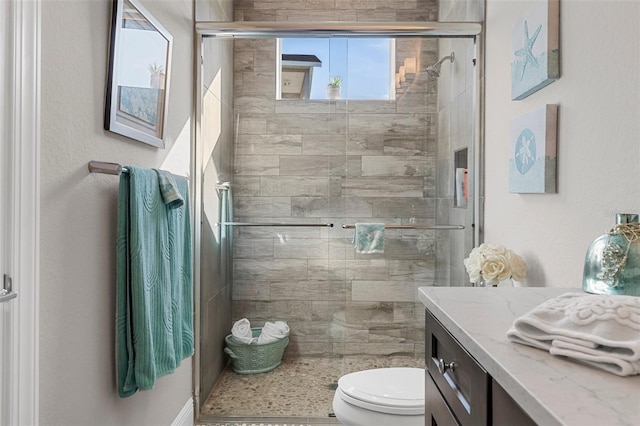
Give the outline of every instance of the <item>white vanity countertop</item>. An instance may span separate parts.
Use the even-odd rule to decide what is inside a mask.
[[[515,319],[547,300],[568,292],[582,291],[580,289],[542,288],[482,288],[460,287],[419,287],[419,297],[425,306],[532,418],[540,425],[571,425],[588,426],[640,425],[640,375],[621,377],[598,369],[577,364],[565,358],[556,357],[542,350],[511,342],[505,336]]]

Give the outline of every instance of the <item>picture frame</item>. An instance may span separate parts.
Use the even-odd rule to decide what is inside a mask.
[[[165,148],[165,143],[173,37],[137,0],[113,0],[108,69],[107,73],[104,129],[159,148]]]
[[[522,194],[543,193],[557,193],[557,144],[558,104],[547,104],[518,117],[512,119],[510,127],[509,182],[509,192]]]
[[[560,78],[559,23],[559,0],[536,0],[533,6],[520,17],[514,24],[512,30],[512,51],[511,74],[512,100],[522,100]]]

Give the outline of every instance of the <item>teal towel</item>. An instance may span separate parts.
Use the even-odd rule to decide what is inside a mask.
[[[170,172],[158,169],[153,169],[157,173],[161,194],[165,204],[171,209],[180,207],[184,204],[184,200],[180,192],[177,187],[176,181],[174,177]]]
[[[187,180],[183,177],[176,177],[176,187],[185,200],[182,207],[171,209],[163,201],[156,171],[127,166],[129,173],[122,173],[120,179],[117,234],[116,346],[117,382],[119,396],[126,397],[133,395],[138,389],[145,390],[153,387],[157,378],[173,372],[180,364],[183,359],[191,356],[194,350],[191,251],[191,235]]]
[[[383,223],[356,223],[355,226],[354,238],[353,240],[356,253],[368,254],[377,253],[384,253],[384,231],[385,227]]]

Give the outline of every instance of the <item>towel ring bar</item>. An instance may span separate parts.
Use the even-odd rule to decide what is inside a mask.
[[[332,227],[335,225],[332,223],[256,223],[234,222],[220,222],[216,225],[237,226],[253,226],[276,227]]]
[[[412,229],[435,230],[461,230],[465,229],[465,225],[401,225],[385,224],[385,229]],[[344,229],[354,229],[356,224],[343,224],[342,227]]]
[[[88,168],[90,173],[97,173],[114,175],[118,175],[121,173],[128,173],[129,171],[128,169],[120,164],[116,163],[96,161],[90,161],[88,164]]]

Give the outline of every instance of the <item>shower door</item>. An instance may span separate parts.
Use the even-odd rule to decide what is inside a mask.
[[[331,402],[319,397],[326,392],[331,396],[338,377],[351,371],[384,366],[424,366],[424,309],[417,297],[417,287],[437,285],[465,285],[461,258],[474,243],[477,156],[476,75],[476,45],[472,37],[452,39],[374,33],[354,36],[354,31],[327,35],[301,31],[294,35],[281,29],[272,34],[215,37],[230,50],[211,49],[216,55],[232,55],[232,100],[223,99],[224,77],[216,78],[203,90],[216,93],[213,111],[232,111],[233,138],[214,132],[215,143],[204,142],[212,159],[206,161],[204,193],[209,192],[212,204],[204,194],[205,210],[216,211],[213,183],[229,179],[234,191],[234,220],[254,226],[234,226],[233,281],[225,284],[222,299],[230,297],[229,306],[220,309],[232,319],[214,317],[219,310],[208,307],[218,300],[209,287],[201,291],[210,299],[201,301],[200,321],[215,321],[201,326],[200,379],[207,395],[216,379],[215,369],[205,365],[215,352],[221,335],[207,336],[210,330],[246,317],[257,327],[268,321],[285,320],[291,328],[290,342],[284,355],[300,372],[310,365],[327,368],[320,389],[301,387],[298,392],[300,408],[294,408],[297,417],[324,418],[331,413]],[[385,223],[384,252],[371,254],[356,252],[353,241],[355,223]],[[442,64],[439,77],[430,76],[425,69],[455,50],[455,62]],[[250,404],[228,417],[246,418],[269,417],[265,409],[254,413]],[[330,96],[327,86],[340,77],[340,97]],[[221,153],[230,151],[234,160],[231,176]],[[204,211],[213,236],[208,241],[215,246],[215,223]],[[228,259],[215,258],[222,271]],[[443,225],[457,225],[447,229],[431,229]],[[305,378],[294,376],[295,385]]]
[[[409,357],[419,360],[424,358],[424,308],[416,295],[419,286],[468,286],[462,260],[474,244],[474,184],[476,173],[474,158],[476,154],[474,106],[476,84],[475,75],[476,44],[470,39],[439,39],[420,37],[392,37],[393,54],[389,56],[393,89],[390,95],[367,100],[359,93],[347,93],[339,109],[344,109],[345,171],[341,176],[340,193],[346,211],[342,221],[349,229],[341,235],[344,255],[345,295],[344,327],[347,331],[334,354],[350,357],[373,357],[380,366],[407,363]],[[352,225],[359,222],[385,224],[384,253],[364,254],[354,250]],[[454,51],[455,61],[442,63],[439,78],[429,74],[427,68]],[[359,39],[348,39],[348,48],[360,52]],[[363,77],[357,73],[348,73],[351,79]],[[367,87],[375,86],[375,81],[368,81]]]

